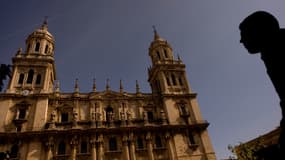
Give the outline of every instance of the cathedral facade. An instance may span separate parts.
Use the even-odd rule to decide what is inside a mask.
[[[130,93],[123,91],[122,84],[119,91],[112,91],[107,82],[105,91],[97,91],[95,80],[91,93],[80,93],[76,80],[73,93],[64,93],[60,91],[59,83],[56,79],[56,71],[54,57],[54,37],[48,31],[47,21],[27,37],[25,50],[19,49],[12,59],[12,76],[6,90],[0,94],[0,152],[10,159],[15,160],[130,160],[216,160],[215,154],[207,130],[209,123],[202,118],[196,98],[196,93],[192,92],[186,75],[185,66],[180,58],[175,59],[170,44],[159,36],[155,30],[154,39],[149,46],[149,55],[153,64],[148,70],[148,80],[151,87],[151,93],[142,93],[136,83],[136,93]]]

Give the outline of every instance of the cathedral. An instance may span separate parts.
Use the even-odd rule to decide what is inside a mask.
[[[5,91],[0,94],[0,151],[3,159],[18,160],[215,160],[216,158],[207,130],[209,123],[202,118],[197,100],[197,94],[192,92],[187,77],[184,64],[180,58],[174,58],[172,49],[169,43],[160,37],[154,29],[154,39],[150,44],[148,52],[152,65],[148,70],[148,79],[151,89],[151,93],[142,93],[137,82],[135,93],[124,92],[121,84],[119,92],[111,90],[107,80],[106,89],[102,91],[96,90],[96,84],[94,80],[92,92],[81,93],[76,80],[73,93],[62,93],[56,77],[56,71],[54,55],[55,42],[52,34],[48,32],[47,20],[26,38],[25,49],[19,49],[12,59],[12,75]]]

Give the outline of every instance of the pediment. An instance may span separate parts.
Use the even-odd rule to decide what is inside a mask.
[[[95,98],[104,99],[110,99],[123,98],[127,98],[132,96],[128,93],[122,93],[114,91],[102,91],[104,92],[100,92],[92,93],[90,96],[91,99]]]

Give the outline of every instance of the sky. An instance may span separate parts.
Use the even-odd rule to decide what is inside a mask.
[[[110,78],[110,85],[112,90],[118,91],[120,78],[122,80],[125,92],[135,92],[135,81],[138,80],[142,92],[151,93],[150,87],[147,81],[147,69],[151,64],[148,49],[153,37],[153,30],[151,26],[155,25],[159,35],[170,43],[173,49],[175,56],[179,54],[182,60],[186,65],[187,74],[192,90],[198,94],[198,102],[204,119],[210,122],[208,129],[211,140],[218,159],[228,158],[231,154],[227,149],[228,144],[235,145],[244,142],[275,129],[278,125],[281,117],[278,97],[267,75],[259,54],[250,56],[239,42],[240,36],[238,25],[245,17],[257,10],[263,10],[272,13],[279,21],[281,27],[285,27],[285,0],[252,0],[248,1],[220,0],[211,1],[201,0],[112,0],[101,1],[87,0],[82,1],[70,0],[33,0],[21,1],[12,0],[0,2],[0,63],[12,64],[11,60],[19,47],[25,48],[25,40],[29,34],[41,26],[45,16],[48,16],[48,23],[49,31],[55,38],[55,54],[56,72],[62,92],[73,92],[74,82],[78,77],[80,92],[91,92],[93,79],[96,78],[98,91],[105,91],[106,79]]]

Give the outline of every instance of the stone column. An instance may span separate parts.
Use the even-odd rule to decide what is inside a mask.
[[[132,132],[129,137],[130,145],[130,159],[132,160],[136,160],[135,149],[135,140]]]
[[[169,132],[167,132],[165,136],[167,147],[168,152],[169,156],[169,159],[171,160],[175,160],[176,159],[175,156],[176,158],[173,146],[171,139],[171,136]]]
[[[123,146],[123,150],[124,160],[130,160],[129,153],[128,142],[128,138],[125,134],[122,139]]]
[[[162,125],[167,125],[167,118],[165,113],[162,109],[161,111],[160,114],[161,112]]]
[[[98,156],[98,160],[103,160],[104,158],[104,145],[103,147],[104,141],[103,136],[101,133],[98,138],[98,153],[99,151]]]
[[[53,137],[49,137],[49,138],[46,143],[47,151],[46,160],[51,160],[53,156],[52,154],[52,150],[54,146],[54,141]]]
[[[95,115],[97,123],[97,127],[100,128],[102,127],[102,123],[103,121],[101,117],[102,117],[102,114],[98,112],[95,112]]]
[[[92,111],[91,114],[91,128],[95,128],[96,126],[96,115],[95,111]]]
[[[149,160],[154,160],[153,150],[152,139],[151,134],[148,132],[146,136],[147,147],[148,157]]]
[[[94,136],[95,137],[91,137],[90,141],[91,151],[91,160],[96,160],[97,159],[96,155],[97,157],[96,152],[96,137]]]
[[[121,125],[124,126],[126,125],[125,114],[125,112],[120,112],[121,120]]]
[[[78,143],[77,136],[74,136],[71,141],[70,143],[71,145],[71,152],[70,159],[72,160],[76,160],[76,156],[77,148]]]

